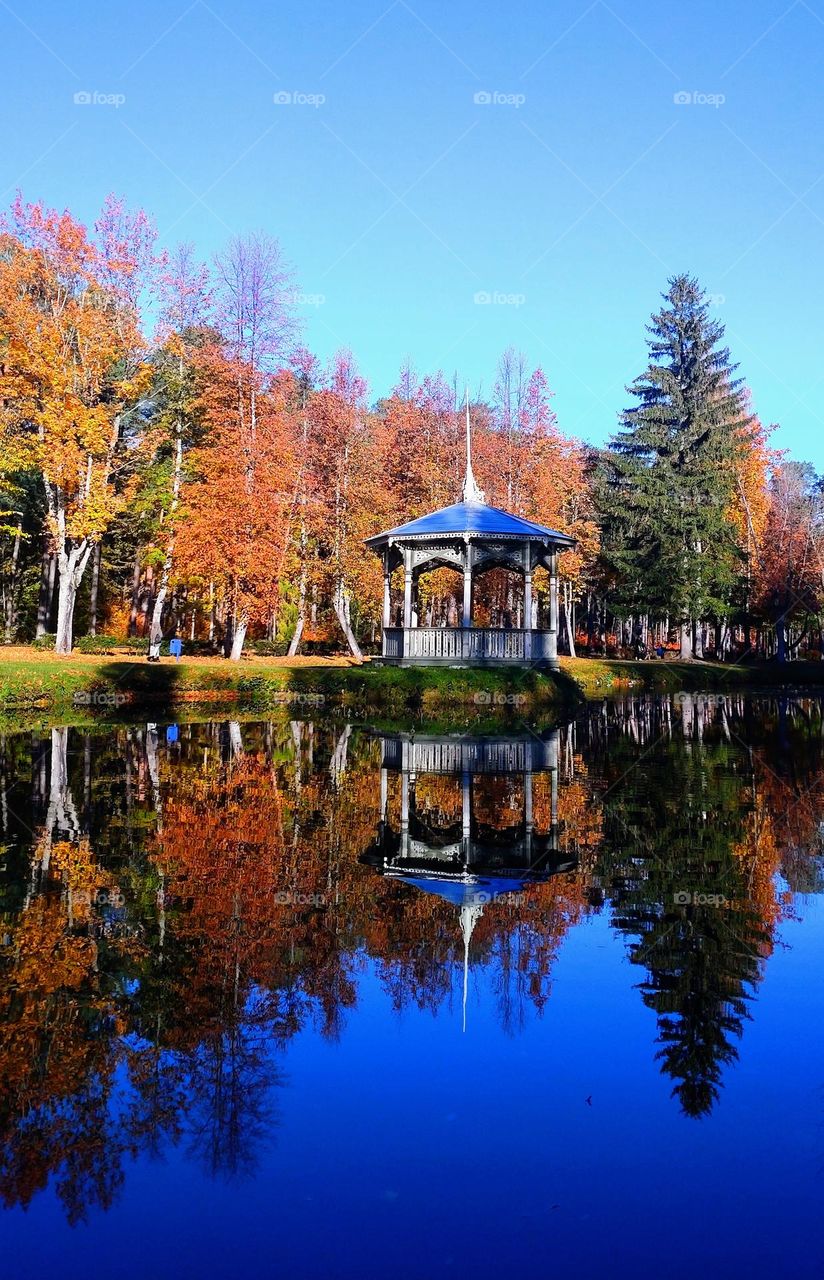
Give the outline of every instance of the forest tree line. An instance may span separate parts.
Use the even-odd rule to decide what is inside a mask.
[[[221,652],[238,660],[248,645],[263,653],[347,647],[357,656],[376,644],[380,622],[382,565],[363,547],[364,538],[456,500],[464,470],[463,380],[440,371],[420,375],[407,361],[388,396],[373,402],[351,351],[340,350],[325,367],[302,345],[294,273],[279,243],[261,232],[236,238],[207,265],[186,244],[162,253],[150,217],[109,196],[93,227],[18,197],[0,224],[0,630],[6,643],[54,644],[58,653],[132,639],[136,649],[178,634],[191,652]],[[471,396],[474,470],[489,502],[575,537],[577,548],[561,557],[562,648],[571,653],[790,658],[822,654],[824,583],[824,499],[816,471],[773,448],[773,427],[761,424],[700,283],[685,275],[672,278],[647,328],[648,364],[629,388],[618,428],[605,448],[592,447],[561,430],[547,375],[513,347],[501,354],[488,395]],[[504,570],[493,570],[476,581],[475,617],[492,625],[519,625],[519,582]],[[461,595],[455,574],[438,568],[420,580],[421,623],[455,624]],[[536,574],[539,610],[549,588]]]

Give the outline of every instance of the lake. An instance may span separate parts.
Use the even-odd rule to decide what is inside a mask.
[[[824,1191],[824,720],[818,699],[680,696],[590,704],[569,724],[534,726],[511,717],[488,734],[439,734],[421,724],[367,730],[308,708],[268,722],[140,723],[5,733],[0,744],[0,1272],[7,1280],[240,1276],[494,1277],[516,1267],[542,1275],[819,1277]]]

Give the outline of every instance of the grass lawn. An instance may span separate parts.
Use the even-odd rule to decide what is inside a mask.
[[[178,663],[167,657],[155,665],[134,654],[92,655],[78,654],[65,658],[23,646],[0,648],[0,705],[7,721],[18,719],[20,711],[63,713],[70,710],[94,718],[142,706],[176,707],[191,703],[232,705],[250,710],[289,705],[307,709],[327,705],[352,709],[359,714],[422,715],[429,719],[471,720],[558,714],[586,700],[632,692],[711,692],[824,688],[824,662],[727,666],[708,662],[638,661],[562,658],[560,674],[513,668],[398,668],[355,662],[349,658],[246,658],[236,664],[221,658],[187,658]]]

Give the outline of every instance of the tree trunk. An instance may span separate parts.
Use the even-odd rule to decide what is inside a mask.
[[[564,582],[563,586],[564,594],[564,619],[570,657],[576,657],[575,641],[574,614],[574,605],[572,589],[572,584],[568,582]]]
[[[153,567],[149,564],[146,568],[140,603],[140,611],[143,617],[142,635],[147,636],[147,625],[150,621],[153,613],[155,594],[155,584]]]
[[[178,505],[182,471],[182,441],[180,424],[178,424],[176,432],[172,490],[172,498],[169,515],[170,531],[166,547],[166,552],[158,589],[154,600],[149,635],[149,645],[158,645],[162,640],[162,617],[173,560],[175,539],[174,516]]]
[[[359,661],[363,661],[363,656],[351,627],[349,612],[349,596],[341,581],[336,584],[333,599],[333,607],[345,637],[351,653]]]
[[[139,611],[139,606],[141,579],[140,550],[139,547],[135,554],[135,560],[133,569],[130,613],[127,634],[134,637],[137,633],[137,619]]]
[[[680,658],[684,661],[691,661],[693,658],[692,623],[688,620],[681,623],[680,630]]]
[[[44,548],[41,564],[41,575],[35,638],[41,638],[47,634],[51,617],[56,573],[57,557],[48,539]]]
[[[293,657],[298,654],[304,628],[305,622],[302,612],[298,617],[295,629],[288,648],[288,656]]]
[[[230,652],[229,656],[232,661],[240,661],[250,620],[246,616],[242,616],[236,620],[233,632]]]
[[[305,623],[307,586],[306,568],[304,563],[301,569],[299,588],[298,614],[296,626],[288,648],[288,656],[293,657],[297,655],[301,641]],[[302,534],[301,541],[301,555],[305,558],[304,538]]]
[[[96,636],[100,571],[102,554],[102,543],[97,543],[92,559],[92,572],[90,596],[90,618],[89,635]]]
[[[154,601],[153,606],[149,634],[149,646],[161,644],[163,638],[162,621],[162,616],[168,589],[168,571],[171,563],[168,558],[164,564],[161,576],[161,583]]]
[[[22,529],[23,517],[21,513],[18,517],[18,522],[12,550],[12,555],[5,606],[5,644],[11,644],[16,630],[17,620],[17,597],[19,557],[22,540]]]
[[[776,655],[778,663],[785,663],[787,658],[786,627],[784,615],[781,615],[776,622]]]
[[[49,804],[45,822],[45,837],[42,858],[43,871],[48,870],[53,839],[56,833],[59,839],[76,839],[80,834],[80,825],[69,782],[68,759],[68,728],[59,728],[51,730],[51,751]]]
[[[699,621],[694,623],[694,656],[698,659],[703,659],[704,655],[703,630],[703,623]]]
[[[60,655],[67,655],[71,653],[73,636],[73,622],[77,593],[90,556],[93,548],[85,539],[67,549],[63,538],[58,549],[58,612],[56,633],[55,652]]]

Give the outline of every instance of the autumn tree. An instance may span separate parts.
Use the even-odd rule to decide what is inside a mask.
[[[58,583],[57,653],[70,653],[77,591],[93,551],[127,498],[122,478],[129,415],[144,385],[143,348],[131,279],[139,268],[133,238],[137,228],[142,243],[144,224],[133,219],[113,232],[113,205],[108,205],[100,224],[100,243],[94,243],[83,226],[68,215],[18,201],[0,239],[0,399],[3,405],[3,431],[29,467],[41,475],[46,495],[49,531],[56,548]]]
[[[312,548],[316,588],[329,602],[353,656],[362,657],[353,624],[353,601],[357,601],[363,613],[377,618],[381,571],[376,558],[365,555],[362,539],[379,530],[388,514],[387,495],[371,421],[365,406],[366,385],[357,370],[351,352],[342,351],[333,359],[326,385],[309,400],[310,469],[313,497],[309,512],[312,529]]]
[[[152,458],[139,500],[152,511],[155,526],[150,559],[160,569],[152,612],[149,636],[150,650],[157,650],[163,635],[162,620],[172,570],[185,454],[200,438],[197,402],[196,354],[212,337],[208,329],[210,293],[206,268],[196,261],[191,244],[179,245],[169,260],[161,280],[162,309],[158,336],[160,344],[153,357],[152,406]]]
[[[236,238],[215,260],[214,321],[220,338],[203,349],[197,364],[201,388],[198,406],[209,435],[192,459],[196,479],[185,497],[185,543],[181,542],[181,567],[220,591],[225,615],[225,652],[239,661],[250,623],[271,620],[277,605],[295,499],[293,423],[287,411],[292,379],[276,380],[296,328],[292,304],[292,272],[277,241],[261,233]]]
[[[824,494],[821,483],[810,466],[784,459],[774,468],[769,493],[769,510],[766,517],[757,577],[760,608],[775,628],[777,661],[784,662],[788,654],[788,630],[792,624],[801,625],[792,647],[796,649],[820,619],[824,597]]]
[[[206,438],[190,455],[191,481],[187,484],[180,513],[176,547],[177,574],[198,584],[213,583],[225,619],[225,652],[236,661],[240,659],[249,626],[253,623],[266,625],[277,606],[290,533],[294,498],[291,482],[294,441],[294,421],[283,384],[266,387],[263,374],[238,358],[231,358],[216,344],[199,353],[197,364],[201,387],[197,411],[202,417]],[[245,412],[253,400],[255,414]]]

